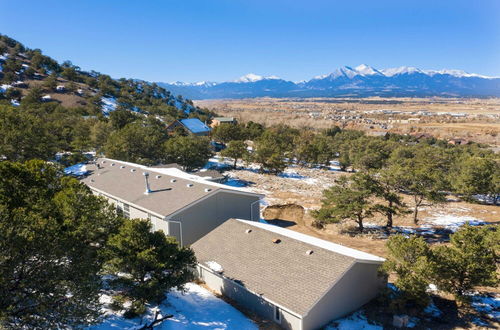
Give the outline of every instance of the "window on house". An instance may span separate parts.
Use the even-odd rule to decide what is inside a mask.
[[[121,204],[117,203],[116,204],[116,211],[118,215],[122,216],[123,214],[123,208]]]
[[[126,218],[130,218],[130,209],[128,204],[123,204],[123,216]]]
[[[274,318],[276,322],[281,323],[281,311],[279,307],[278,306],[274,306]]]

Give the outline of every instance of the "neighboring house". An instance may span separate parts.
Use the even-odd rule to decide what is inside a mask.
[[[175,121],[167,127],[167,131],[171,133],[180,128],[185,130],[189,134],[200,136],[208,136],[211,130],[212,129],[196,118],[190,118],[186,119],[183,119]]]
[[[215,127],[220,125],[221,124],[236,124],[237,122],[235,118],[233,117],[215,117],[213,118],[212,119],[212,123],[211,121],[210,127],[214,128]]]
[[[82,181],[97,195],[104,196],[122,212],[125,217],[149,219],[152,223],[155,230],[163,230],[166,235],[175,236],[182,246],[189,245],[197,240],[228,219],[234,217],[240,217],[250,220],[259,220],[259,200],[264,196],[208,181],[175,168],[151,168],[139,165],[105,158],[100,158],[93,164],[86,164],[88,174]]]
[[[386,278],[379,277],[378,270],[384,259],[376,256],[273,225],[252,221],[230,219],[225,222],[200,239],[191,246],[197,256],[199,277],[212,289],[228,297],[247,309],[288,329],[301,330],[318,329],[333,320],[356,310],[373,299],[386,284]]]

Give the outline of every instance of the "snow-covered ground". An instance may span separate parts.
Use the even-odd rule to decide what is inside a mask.
[[[88,171],[86,167],[86,164],[82,163],[79,163],[65,168],[63,172],[67,175],[71,175],[78,176],[85,175]]]
[[[497,322],[500,322],[500,296],[491,296],[481,295],[477,293],[471,294],[472,300],[472,307],[479,312],[484,313],[489,317]]]
[[[258,328],[256,324],[232,306],[215,296],[210,292],[200,286],[189,282],[186,286],[186,292],[173,291],[168,294],[167,298],[160,307],[160,315],[166,315],[171,314],[175,317],[166,320],[154,329],[230,329],[257,330]],[[154,316],[154,308],[149,308],[143,320],[139,319],[126,319],[107,308],[105,310],[106,318],[102,323],[88,328],[93,330],[128,329],[130,330],[140,328],[140,326],[150,322]],[[110,301],[109,296],[103,296],[101,301],[105,302]]]
[[[459,228],[467,223],[474,226],[482,225],[486,224],[486,222],[471,216],[466,216],[451,214],[443,212],[439,212],[429,217],[424,219],[422,223],[433,226],[440,226],[453,232],[457,231]]]
[[[352,314],[348,316],[341,319],[336,320],[326,327],[326,330],[352,330],[356,329],[377,330],[381,330],[384,328],[381,326],[369,323],[367,319],[364,314],[360,311]]]
[[[101,99],[102,105],[102,109],[103,113],[107,115],[111,112],[115,110],[116,110],[117,104],[117,102],[115,98],[113,97],[102,97]]]

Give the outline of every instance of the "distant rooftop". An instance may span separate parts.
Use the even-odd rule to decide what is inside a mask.
[[[197,118],[189,118],[187,119],[183,119],[179,120],[184,127],[193,133],[198,134],[196,133],[201,133],[210,132],[211,129]]]
[[[216,120],[220,122],[233,122],[235,120],[234,117],[214,117],[213,120]]]

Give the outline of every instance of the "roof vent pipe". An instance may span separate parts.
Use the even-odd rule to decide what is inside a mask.
[[[149,182],[148,177],[149,179],[149,173],[147,172],[143,172],[143,174],[145,178],[146,187],[145,194],[147,194],[151,193],[150,186],[149,187]]]

